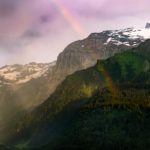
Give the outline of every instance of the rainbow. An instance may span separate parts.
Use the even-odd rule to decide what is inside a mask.
[[[53,4],[56,6],[60,13],[70,25],[75,32],[82,37],[85,37],[86,33],[85,35],[85,32],[82,27],[80,23],[67,7],[62,3],[61,4],[60,0],[52,0]],[[98,69],[100,72],[104,77],[105,83],[107,87],[110,91],[113,96],[117,95],[116,94],[117,87],[115,85],[108,72],[105,68],[106,67],[102,64],[101,64]]]
[[[85,32],[82,27],[80,23],[71,12],[67,7],[58,0],[52,0],[53,4],[56,6],[60,13],[70,25],[75,32],[82,37],[84,37],[86,35]]]
[[[113,96],[111,102],[112,100],[112,104],[115,103],[116,99],[115,101],[115,98],[118,93],[117,94],[118,89],[114,82],[113,81],[111,77],[105,67],[104,64],[101,63],[100,65],[97,65],[97,68],[99,72],[103,75],[106,86],[108,88],[112,95]]]

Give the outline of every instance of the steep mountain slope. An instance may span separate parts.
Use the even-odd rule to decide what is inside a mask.
[[[64,134],[64,130],[70,126],[72,126],[72,122],[78,117],[77,113],[83,110],[80,108],[93,108],[97,107],[102,108],[106,108],[113,107],[117,106],[127,108],[130,110],[139,110],[140,107],[149,108],[150,104],[150,70],[149,66],[150,60],[150,39],[142,44],[138,47],[116,55],[106,60],[98,61],[96,65],[88,69],[77,72],[74,74],[67,77],[51,96],[51,97],[35,110],[24,118],[24,120],[20,122],[17,128],[17,132],[16,139],[23,137],[27,137],[26,145],[37,145],[41,143],[48,142],[54,142],[58,138]]]

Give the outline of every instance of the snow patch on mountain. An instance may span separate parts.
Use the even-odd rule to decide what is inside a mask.
[[[47,73],[47,72],[51,71],[52,67],[57,63],[55,62],[51,63],[44,63],[46,64],[40,63],[31,63],[24,65],[13,65],[5,66],[1,68],[0,69],[0,83],[11,85],[12,84],[20,84],[25,83],[31,80],[31,79],[35,79],[41,77],[41,76],[45,76]]]
[[[104,44],[106,45],[110,43],[112,43],[116,45],[120,45],[133,46],[137,46],[139,43],[139,41],[144,42],[142,41],[146,41],[145,40],[150,38],[150,28],[137,28],[131,27],[133,28],[128,28],[121,30],[115,30],[105,31],[102,33],[107,33],[108,38]]]

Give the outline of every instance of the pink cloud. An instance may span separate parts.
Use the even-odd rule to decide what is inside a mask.
[[[66,5],[70,7],[71,7],[75,14],[82,15],[86,17],[88,16],[95,17],[109,18],[113,17],[112,18],[128,15],[135,15],[141,13],[145,13],[149,12],[150,14],[150,1],[148,0],[81,0],[76,0],[75,3],[71,3],[73,2],[69,0],[60,0]]]
[[[13,55],[19,58],[23,57],[25,63],[26,59],[23,54],[21,55],[22,52],[24,52],[28,55],[31,50],[34,52],[36,46],[35,58],[39,58],[41,56],[37,54],[45,52],[45,54],[49,53],[47,60],[49,59],[54,60],[57,56],[59,50],[63,50],[64,47],[71,42],[80,38],[73,30],[71,26],[67,21],[62,15],[58,9],[51,0],[0,0],[0,51],[1,57],[5,57],[9,55],[8,53],[14,53]],[[106,28],[110,29],[118,27],[118,28],[126,26],[141,24],[145,25],[145,21],[149,21],[150,17],[150,0],[74,0],[59,0],[66,7],[71,14],[87,32],[87,34],[93,32],[98,32]],[[6,51],[7,53],[5,56],[3,53],[2,52]],[[57,54],[55,53],[55,57],[53,52],[57,50]],[[32,54],[31,57],[28,61],[32,60]],[[0,59],[0,62],[4,59]],[[41,60],[40,58],[35,60]]]

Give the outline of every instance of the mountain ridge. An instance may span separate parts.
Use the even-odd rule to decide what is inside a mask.
[[[22,65],[17,64],[11,65],[7,65],[0,68],[0,78],[3,79],[5,81],[7,81],[2,84],[5,84],[12,86],[10,85],[14,84],[22,84],[27,82],[31,80],[39,77],[45,74],[46,76],[46,72],[55,65],[55,62],[49,63],[37,63],[33,62],[28,64]],[[1,83],[2,83],[2,79],[1,81]]]

